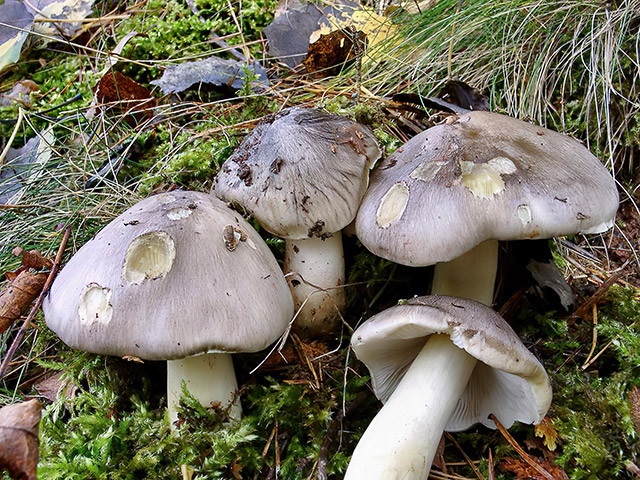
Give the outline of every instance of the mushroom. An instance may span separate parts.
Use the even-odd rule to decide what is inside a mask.
[[[150,197],[136,204],[111,222],[75,254],[56,278],[44,302],[43,309],[47,325],[70,347],[99,354],[134,357],[149,360],[168,360],[168,405],[172,424],[178,418],[174,407],[181,395],[181,381],[205,407],[215,401],[226,407],[234,399],[237,386],[230,353],[259,351],[275,341],[287,327],[293,313],[292,298],[278,264],[266,244],[246,221],[213,196],[199,192],[174,191]],[[231,417],[238,418],[241,412],[239,401],[231,405]]]
[[[372,174],[369,188],[356,218],[356,231],[361,242],[376,255],[409,266],[435,265],[432,293],[466,297],[491,305],[497,265],[497,241],[542,238],[579,233],[601,233],[612,226],[618,204],[618,195],[613,178],[601,162],[580,143],[565,135],[503,115],[482,111],[454,115],[450,121],[429,129],[414,137],[383,162]]]
[[[549,380],[543,367],[504,320],[490,308],[472,300],[437,295],[417,297],[379,313],[361,325],[353,334],[351,345],[357,356],[369,369],[375,394],[384,404],[357,444],[345,476],[345,480],[380,479],[426,480],[443,431],[462,431],[479,422],[494,429],[496,424],[488,417],[492,413],[507,429],[516,421],[535,424],[541,421],[550,405],[552,395]]]
[[[353,220],[368,184],[369,170],[380,155],[375,138],[367,128],[343,117],[305,108],[288,108],[258,125],[223,165],[218,175],[213,193],[226,201],[240,204],[253,215],[260,225],[273,234],[285,239],[285,255],[284,268],[298,311],[294,327],[303,334],[332,333],[345,303],[344,290],[345,272],[341,230]]]

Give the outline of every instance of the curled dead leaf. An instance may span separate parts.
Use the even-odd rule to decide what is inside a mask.
[[[71,399],[75,398],[77,387],[68,379],[63,379],[63,372],[57,372],[37,382],[34,386],[38,394],[51,402],[55,402],[62,396],[67,399]]]
[[[333,76],[338,74],[341,68],[347,63],[355,59],[364,47],[367,36],[363,33],[349,28],[343,31],[339,30],[323,35],[315,42],[309,46],[309,50],[306,57],[302,63],[308,72],[321,76]]]
[[[16,82],[10,91],[0,93],[0,106],[9,106],[15,103],[21,104],[27,108],[31,106],[31,94],[40,90],[37,84],[31,80],[25,79]]]
[[[38,400],[31,400],[26,402],[9,405],[0,409],[0,470],[5,469],[14,479],[27,480],[37,480],[36,472],[39,453],[38,430],[41,414],[40,415],[41,406]]]
[[[139,84],[130,78],[116,71],[110,70],[101,78],[96,89],[96,99],[105,109],[112,108],[117,114],[126,113],[125,120],[130,126],[134,126],[152,115],[151,109],[156,108],[156,99],[147,88]]]
[[[21,247],[15,247],[11,252],[16,256],[22,256],[22,262],[21,260],[22,267],[31,268],[36,270],[49,269],[53,266],[53,262],[49,259],[45,257],[37,250],[26,251]]]
[[[47,273],[34,273],[29,270],[23,270],[12,280],[10,285],[5,290],[0,293],[0,333],[4,333],[20,316],[24,314],[31,304],[39,295],[43,287],[48,275]]]
[[[138,357],[131,355],[126,355],[122,357],[123,360],[130,361],[135,363],[144,364],[144,361]]]

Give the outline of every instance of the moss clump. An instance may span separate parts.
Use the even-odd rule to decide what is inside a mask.
[[[638,435],[633,426],[629,393],[634,386],[640,385],[640,359],[637,354],[640,350],[640,304],[634,296],[638,294],[632,289],[613,286],[609,292],[606,303],[598,311],[598,346],[594,353],[605,351],[592,365],[583,370],[586,352],[576,356],[574,360],[553,375],[554,391],[553,412],[563,451],[557,460],[573,479],[628,478],[625,466],[628,461],[638,462]],[[576,351],[578,347],[573,343],[565,352]]]

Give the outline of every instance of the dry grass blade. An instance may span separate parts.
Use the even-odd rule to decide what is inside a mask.
[[[485,478],[475,465],[471,458],[467,455],[459,444],[451,434],[445,433],[446,438],[454,444],[454,445],[459,451],[463,456],[465,460],[479,480],[485,480]]]

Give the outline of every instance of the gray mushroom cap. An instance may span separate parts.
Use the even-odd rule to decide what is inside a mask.
[[[351,344],[357,356],[369,369],[375,394],[382,402],[386,402],[394,391],[413,361],[432,334],[447,334],[454,344],[476,358],[478,362],[466,388],[446,426],[447,431],[461,431],[479,422],[494,429],[494,423],[488,417],[492,413],[508,428],[515,421],[534,423],[541,421],[550,406],[552,393],[548,377],[543,367],[535,357],[522,343],[516,334],[502,318],[490,308],[472,300],[445,296],[434,295],[413,298],[405,304],[392,307],[374,316],[360,326],[353,334]]]
[[[414,137],[378,166],[372,174],[369,188],[356,219],[357,235],[365,246],[375,254],[402,264],[421,266],[452,260],[487,239],[506,240],[545,238],[569,234],[602,232],[612,226],[619,201],[614,180],[606,168],[581,144],[568,136],[506,116],[489,112],[477,111],[459,115],[455,121],[431,128]]]
[[[276,115],[272,121],[259,124],[224,164],[217,177],[213,193],[226,201],[242,204],[266,230],[280,237],[297,240],[315,236],[320,237],[339,231],[353,220],[368,184],[369,170],[380,154],[375,138],[367,128],[341,116],[329,114],[316,110],[296,107],[287,109]]]
[[[229,352],[248,352],[261,350],[278,338],[288,325],[293,313],[292,296],[277,262],[260,236],[239,215],[213,196],[197,192],[176,191],[150,197],[138,203],[111,222],[76,253],[57,276],[43,305],[47,325],[69,346],[95,353],[122,356],[132,356],[152,360],[168,360],[210,351]]]

